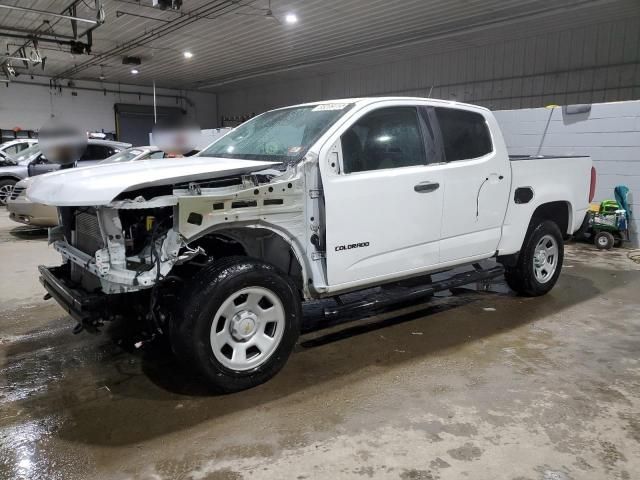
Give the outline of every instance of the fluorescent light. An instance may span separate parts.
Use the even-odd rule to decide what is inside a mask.
[[[294,13],[288,13],[287,15],[286,13],[285,19],[286,23],[290,24],[294,24],[298,22],[298,18],[296,14]]]
[[[184,58],[189,59],[193,57],[193,53],[190,52],[190,51],[187,51],[183,52],[183,54]]]
[[[131,69],[130,73],[134,75],[136,75],[140,72],[138,70],[134,68],[135,69]]]

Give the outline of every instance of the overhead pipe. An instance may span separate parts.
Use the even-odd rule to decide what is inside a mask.
[[[154,92],[150,93],[138,91],[125,91],[106,88],[101,88],[77,86],[71,87],[58,84],[54,87],[61,90],[63,89],[100,92],[103,93],[110,93],[122,95],[153,96],[163,98],[171,98],[177,100],[181,100],[188,104],[190,107],[194,107],[194,102],[188,97],[181,95],[162,94]],[[10,84],[17,84],[53,88],[50,84],[41,83],[39,82],[19,81],[13,80]]]
[[[97,11],[97,20],[91,20],[78,17],[75,14],[77,4],[81,1],[86,5],[85,0],[75,0],[60,14],[28,8],[9,5],[0,5],[0,8],[46,15],[62,19],[68,19],[71,21],[74,35],[71,37],[67,35],[58,35],[54,33],[49,33],[39,30],[45,25],[50,29],[57,24],[60,20],[55,21],[52,26],[48,20],[43,20],[42,24],[34,31],[22,30],[23,35],[19,35],[15,33],[9,33],[0,31],[0,36],[25,40],[25,43],[17,50],[9,55],[16,56],[23,49],[31,43],[37,49],[38,41],[53,43],[69,46],[72,52],[76,51],[90,53],[92,45],[92,32],[104,22],[105,18],[104,11],[103,0],[95,0],[95,8]],[[80,34],[80,37],[86,36],[88,43],[82,43],[77,40],[78,36],[76,26],[78,21],[92,24],[93,25]],[[0,27],[10,32],[20,32],[21,29],[9,27]],[[5,67],[8,62],[7,58],[0,63],[0,68]],[[43,69],[45,64],[42,58],[41,64]],[[74,15],[66,15],[67,10]]]
[[[35,32],[31,30],[21,28],[4,26],[5,25],[0,25],[0,30],[5,30],[9,32],[21,33],[22,34],[35,36],[44,35],[67,40],[74,40],[73,36],[69,35],[54,33],[43,33]],[[4,34],[0,34],[0,36],[7,36]]]
[[[116,18],[119,18],[123,16],[130,16],[156,21],[167,23],[171,23],[171,20],[162,19],[144,15],[127,12],[119,10],[116,10]]]
[[[47,38],[46,36],[42,36],[42,34],[31,34],[33,35],[25,34],[9,33],[0,31],[0,37],[5,37],[26,40],[31,42],[35,40],[39,42],[54,43],[60,45],[73,46],[82,45],[86,47],[91,45],[85,44],[79,41],[55,38]]]
[[[97,25],[100,23],[98,21],[70,15],[58,14],[51,12],[29,8],[9,5],[0,4],[0,8],[3,8],[18,11],[33,13],[41,15],[81,22],[88,23],[93,25]]]

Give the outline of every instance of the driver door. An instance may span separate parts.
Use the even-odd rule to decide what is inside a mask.
[[[426,112],[414,106],[400,105],[373,109],[356,120],[340,137],[340,171],[328,169],[323,176],[323,184],[326,213],[326,256],[328,283],[331,288],[346,288],[371,283],[374,279],[382,281],[410,272],[417,273],[439,263],[439,246],[444,187],[442,171],[438,167],[440,153]]]
[[[49,162],[45,156],[41,154],[35,159],[29,163],[28,168],[28,176],[34,176],[43,174],[58,170],[60,167],[60,165]]]

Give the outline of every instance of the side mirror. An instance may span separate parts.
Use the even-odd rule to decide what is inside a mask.
[[[27,165],[27,176],[29,177],[33,176],[34,172],[34,168],[33,167],[36,162],[37,164],[37,160],[35,160],[31,162]]]

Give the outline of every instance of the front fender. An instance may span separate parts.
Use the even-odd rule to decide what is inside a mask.
[[[305,231],[306,226],[303,182],[299,176],[227,193],[208,192],[203,190],[201,195],[178,196],[177,208],[178,230],[188,244],[204,236],[214,233],[221,233],[225,230],[247,228],[259,228],[268,230],[279,236],[290,246],[302,269],[303,278],[307,278],[309,267],[305,249],[300,240],[306,238]],[[304,295],[308,295],[306,282],[303,282]]]

